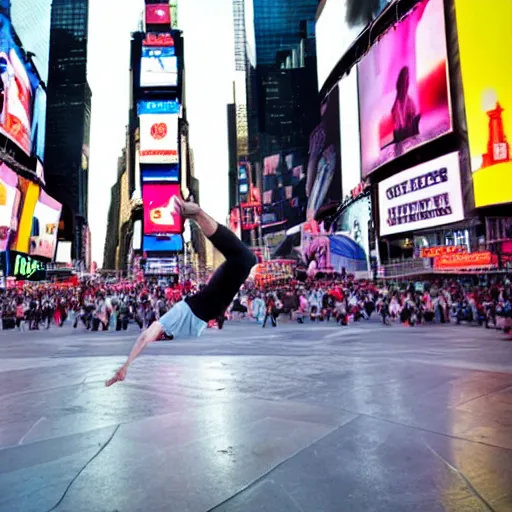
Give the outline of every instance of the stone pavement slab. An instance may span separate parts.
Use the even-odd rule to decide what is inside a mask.
[[[412,329],[366,322],[344,328],[329,325],[282,325],[266,332],[254,324],[228,323],[224,331],[208,331],[204,338],[154,344],[130,371],[126,382],[108,389],[102,384],[124,360],[136,333],[86,333],[66,328],[35,333],[0,333],[0,512],[57,510],[77,512],[188,511],[364,512],[512,510],[512,343],[506,343],[499,332],[452,326],[435,326]]]

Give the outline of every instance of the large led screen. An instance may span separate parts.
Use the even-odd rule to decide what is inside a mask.
[[[39,198],[35,206],[33,218],[32,231],[32,235],[30,241],[30,255],[39,256],[46,258],[53,259],[56,250],[58,230],[62,207],[62,205],[52,198],[45,192],[41,190]]]
[[[143,243],[143,252],[179,252],[183,251],[184,245],[182,236],[178,235],[174,235],[165,237],[149,236],[144,236]]]
[[[139,116],[140,126],[140,163],[156,164],[157,163],[178,163],[178,115],[174,114],[147,114]]]
[[[338,220],[337,231],[337,235],[341,235],[347,238],[359,246],[364,253],[364,259],[357,260],[351,265],[347,266],[345,262],[337,264],[334,261],[342,255],[341,251],[331,251],[331,255],[332,265],[336,268],[345,266],[347,270],[362,271],[369,269],[370,260],[369,237],[369,225],[371,217],[371,201],[369,197],[363,197],[346,208],[343,212]]]
[[[18,187],[18,178],[17,174],[2,163],[0,166],[0,252],[6,251],[9,248],[11,239],[17,233],[17,215],[21,199],[21,193]]]
[[[384,34],[359,64],[359,89],[362,166],[363,177],[367,177],[377,168],[419,146],[450,132],[452,128],[448,80],[447,52],[443,0],[422,0],[408,16]]]
[[[318,82],[319,88],[321,89],[331,72],[368,23],[378,16],[392,0],[377,0],[372,7],[369,12],[365,12],[365,6],[368,2],[360,0],[327,0],[316,23],[316,39]]]
[[[360,143],[359,116],[358,100],[357,77],[357,69],[354,67],[349,74],[339,82],[340,108],[341,161],[342,193],[345,198],[361,181],[361,166]]]
[[[15,239],[11,245],[11,249],[15,250],[22,253],[28,254],[30,250],[31,240],[33,229],[33,223],[35,210],[40,194],[40,186],[31,181],[21,177],[18,177],[18,186],[22,194],[22,203],[21,212],[19,215],[18,227]]]
[[[464,218],[464,212],[461,188],[459,153],[455,152],[422,164],[399,173],[383,181],[378,186],[380,225],[380,234],[384,236],[439,226],[445,224],[457,222]]]
[[[12,140],[27,154],[31,154],[32,91],[32,85],[24,61],[23,52],[14,43],[10,30],[10,24],[5,17],[0,16],[0,23],[2,23],[0,31],[0,131],[6,136]]]
[[[164,2],[157,4],[152,4],[146,5],[146,24],[151,25],[170,25],[171,23],[170,11],[169,4]]]
[[[174,47],[142,47],[140,87],[175,87],[178,83],[178,61],[176,56]]]
[[[307,220],[312,220],[321,207],[337,203],[341,200],[341,181],[340,114],[340,101],[338,87],[335,87],[321,106],[321,123],[313,132],[310,137],[309,158],[307,173],[306,193],[308,198],[307,213]]]
[[[512,150],[510,142],[512,138],[512,2],[508,0],[495,0],[491,3],[485,0],[456,0],[456,14],[468,136],[473,174],[475,201],[476,207],[512,202]]]
[[[183,231],[183,220],[179,214],[172,209],[172,197],[180,195],[180,186],[177,184],[159,184],[147,183],[142,185],[144,213],[144,235],[172,234],[181,234]]]

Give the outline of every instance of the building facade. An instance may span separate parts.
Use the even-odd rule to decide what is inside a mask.
[[[54,0],[52,5],[51,20],[50,55],[48,82],[46,165],[45,171],[48,189],[57,200],[63,204],[63,220],[58,238],[72,242],[72,260],[84,261],[86,249],[82,234],[87,223],[90,125],[91,119],[91,91],[86,79],[87,69],[88,0]]]

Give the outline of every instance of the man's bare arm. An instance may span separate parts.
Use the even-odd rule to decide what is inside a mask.
[[[160,339],[163,332],[162,325],[158,322],[154,322],[151,326],[138,337],[125,364],[115,373],[114,377],[106,382],[107,388],[117,382],[120,382],[125,380],[128,368],[132,363],[140,354],[145,348],[149,344]]]

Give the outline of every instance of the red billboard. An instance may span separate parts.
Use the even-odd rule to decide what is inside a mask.
[[[144,235],[174,234],[181,234],[183,231],[183,219],[172,207],[172,197],[180,195],[180,185],[167,183],[163,184],[157,184],[150,183],[143,184],[142,188],[144,211]]]
[[[161,3],[159,4],[152,4],[146,6],[146,24],[151,25],[170,25],[171,21],[169,5],[165,3]]]

